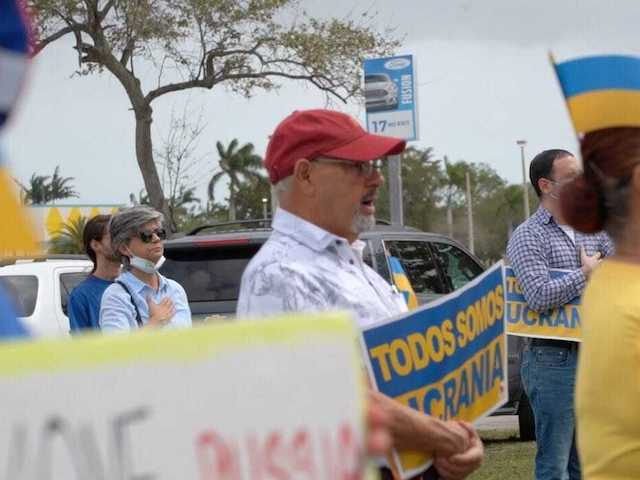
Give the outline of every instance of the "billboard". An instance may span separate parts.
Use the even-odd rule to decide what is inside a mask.
[[[418,140],[417,105],[414,60],[412,55],[402,55],[402,56],[368,59],[364,63],[364,88],[367,130],[373,133],[401,138],[408,140]]]

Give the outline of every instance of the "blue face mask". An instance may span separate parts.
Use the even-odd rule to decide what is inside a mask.
[[[149,260],[135,256],[131,256],[130,259],[130,265],[135,268],[145,273],[149,274],[153,274],[158,272],[158,271],[164,263],[166,259],[163,255],[155,264]]]

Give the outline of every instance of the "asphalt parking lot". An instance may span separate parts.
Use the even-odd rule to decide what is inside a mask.
[[[484,419],[476,423],[476,427],[479,431],[494,430],[518,430],[518,417],[514,415],[503,415],[499,416],[491,416]]]

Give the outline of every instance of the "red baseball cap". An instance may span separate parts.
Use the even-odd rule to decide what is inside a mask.
[[[296,162],[303,158],[311,160],[321,156],[356,162],[372,161],[381,157],[401,153],[405,148],[405,140],[392,137],[371,134],[365,131],[353,117],[337,111],[322,109],[295,111],[278,125],[270,139],[264,163],[269,175],[270,182],[274,184],[292,174]]]

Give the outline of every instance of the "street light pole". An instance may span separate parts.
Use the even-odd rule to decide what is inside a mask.
[[[265,197],[262,198],[263,215],[263,219],[266,221],[268,217],[267,205],[268,199]]]
[[[524,208],[525,220],[530,217],[530,211],[528,189],[525,160],[524,149],[527,143],[526,140],[519,140],[515,143],[520,147],[521,153],[522,172],[523,178],[523,196]]]

